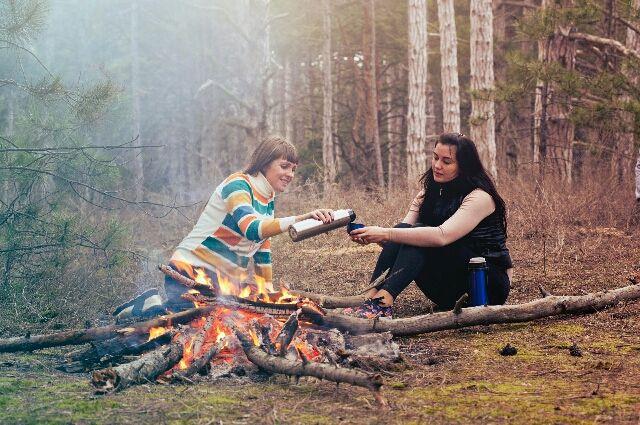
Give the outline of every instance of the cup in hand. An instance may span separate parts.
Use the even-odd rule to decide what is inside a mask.
[[[347,226],[347,231],[349,234],[354,230],[365,227],[365,225],[360,223],[350,222]]]

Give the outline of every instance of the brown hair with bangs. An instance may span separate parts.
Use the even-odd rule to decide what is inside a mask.
[[[247,174],[256,175],[264,170],[272,161],[282,158],[297,165],[299,161],[297,150],[292,144],[282,137],[278,136],[271,136],[264,139],[256,148],[252,154],[249,162],[244,171]]]

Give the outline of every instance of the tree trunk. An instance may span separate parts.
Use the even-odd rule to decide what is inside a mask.
[[[472,110],[470,120],[471,138],[475,141],[484,166],[494,179],[497,178],[495,130],[495,108],[493,98],[494,82],[493,59],[493,16],[491,0],[471,0],[470,12],[471,16],[470,41],[470,60],[472,100]]]
[[[426,0],[409,0],[408,8],[409,34],[408,70],[408,99],[407,122],[407,183],[412,187],[416,185],[420,176],[427,170],[427,101],[428,79],[428,35],[427,31],[428,13]]]
[[[375,8],[374,0],[363,0],[364,21],[363,38],[363,60],[365,91],[366,100],[365,129],[365,141],[367,152],[373,153],[375,176],[375,180],[379,188],[384,188],[384,176],[379,135],[378,108],[376,61]]]
[[[393,88],[396,87],[401,80],[400,74],[399,65],[395,65],[390,67],[385,75],[386,89],[387,117],[387,132],[388,154],[388,169],[387,186],[389,193],[398,187],[401,179],[400,172],[400,158],[399,149],[402,131],[402,118],[403,112],[394,98],[393,93]]]
[[[141,132],[141,105],[140,74],[139,29],[139,7],[138,0],[134,0],[131,5],[130,38],[131,60],[131,88],[132,110],[132,127],[133,136],[137,138],[136,146],[143,144],[143,138]],[[134,184],[136,201],[141,201],[144,196],[144,159],[142,150],[134,149],[132,152],[134,156],[133,161],[133,175],[135,180]]]
[[[327,313],[324,320],[323,326],[334,327],[357,335],[375,332],[390,332],[395,336],[407,336],[472,326],[502,323],[515,323],[535,320],[541,318],[564,314],[594,313],[606,307],[615,305],[620,302],[640,299],[640,284],[636,284],[617,289],[577,296],[556,296],[548,295],[543,298],[522,304],[488,306],[464,308],[458,312],[450,311],[399,319],[363,319],[332,312]]]
[[[625,135],[626,139],[625,146],[624,158],[628,157],[633,158],[635,149],[635,143],[633,123],[633,117],[629,116],[627,121],[629,126],[630,127]],[[640,55],[640,35],[628,27],[626,37],[626,47]],[[635,196],[636,200],[640,201],[640,150],[639,148],[635,166]],[[640,72],[637,68],[627,71],[633,73],[631,76],[631,81],[635,84],[636,88],[640,83]],[[633,9],[636,11],[640,11],[640,0],[633,0]],[[625,168],[627,167],[626,161],[622,166]]]
[[[323,80],[323,139],[322,143],[323,161],[323,177],[324,191],[327,192],[331,187],[335,180],[336,174],[336,167],[334,154],[333,131],[332,123],[333,107],[332,65],[333,58],[331,46],[331,9],[330,0],[323,0],[323,51],[322,58]]]
[[[441,0],[437,2],[438,4],[438,14],[440,34],[441,71],[442,89],[443,117],[443,128],[444,132],[460,132],[460,103],[458,73],[457,54],[457,37],[454,6],[453,0]]]
[[[549,81],[539,81],[537,85],[534,112],[534,161],[539,164],[540,175],[544,175],[547,169],[547,165],[553,165],[553,170],[557,172],[562,180],[568,183],[572,181],[574,126],[570,119],[572,109],[570,96],[562,93],[556,85]],[[539,41],[538,59],[546,66],[556,62],[568,70],[574,70],[576,49],[575,42],[565,35],[570,32],[571,28],[556,28],[554,34],[549,38]],[[548,0],[543,0],[541,6],[542,10],[554,7],[571,7],[572,0],[565,0],[560,6],[556,3],[550,4]]]

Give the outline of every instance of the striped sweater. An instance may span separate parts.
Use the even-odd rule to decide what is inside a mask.
[[[217,270],[236,282],[244,281],[248,275],[247,267],[250,259],[254,259],[254,273],[268,281],[268,287],[272,287],[272,264],[270,246],[270,237],[282,233],[295,221],[295,217],[274,218],[274,204],[275,192],[262,172],[255,176],[238,172],[227,177],[215,190],[193,229],[178,246],[171,259],[172,263],[186,262],[192,266],[204,268],[207,273],[215,276]]]

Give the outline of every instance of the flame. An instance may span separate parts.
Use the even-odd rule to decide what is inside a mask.
[[[254,329],[249,329],[248,332],[253,341],[254,346],[260,346],[260,339]]]
[[[192,350],[195,340],[195,336],[192,336],[189,341],[185,344],[184,348],[183,357],[179,363],[178,368],[182,370],[186,369],[191,363],[193,359],[193,354]]]
[[[148,341],[149,341],[158,337],[166,333],[167,329],[163,327],[152,327],[149,331],[149,337]]]
[[[238,296],[241,298],[249,298],[249,297],[251,294],[251,287],[248,285],[241,290]]]

